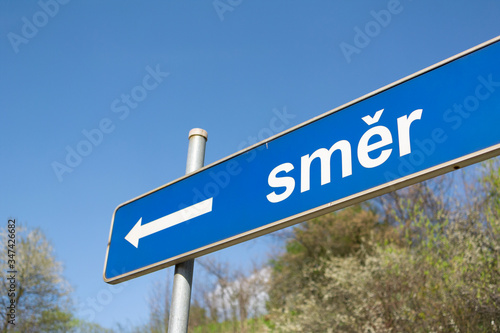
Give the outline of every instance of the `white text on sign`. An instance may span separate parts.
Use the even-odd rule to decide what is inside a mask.
[[[300,193],[305,192],[310,190],[310,169],[312,161],[319,157],[321,165],[321,186],[331,182],[331,156],[336,150],[340,151],[341,157],[341,162],[342,178],[352,175],[352,151],[350,142],[346,140],[340,140],[332,145],[330,149],[322,148],[301,157],[300,174]],[[357,150],[357,156],[360,164],[366,168],[373,168],[385,163],[392,153],[393,149],[386,147],[393,143],[393,137],[390,131],[387,127],[379,125],[370,129],[364,133],[358,143]],[[295,179],[290,176],[277,176],[281,173],[288,173],[294,169],[294,165],[288,162],[279,165],[272,170],[268,177],[268,183],[271,188],[285,188],[279,195],[274,191],[270,193],[266,196],[269,202],[274,203],[280,202],[288,198],[292,194],[295,189]],[[410,134],[410,127],[414,121],[421,119],[423,109],[417,109],[408,116],[404,116],[397,118],[397,124],[399,148],[399,155],[403,156],[411,153]],[[380,119],[384,110],[384,108],[375,113],[374,117],[367,115],[361,119],[369,126],[376,124]],[[388,148],[381,150],[377,157],[373,158],[368,154],[384,147]],[[371,138],[378,135],[379,140],[375,142],[369,143]]]

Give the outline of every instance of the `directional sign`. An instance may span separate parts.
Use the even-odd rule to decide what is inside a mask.
[[[270,232],[485,159],[500,154],[500,36],[490,41],[338,108],[152,191],[119,206],[114,212],[103,275],[106,282],[116,283],[214,251]]]

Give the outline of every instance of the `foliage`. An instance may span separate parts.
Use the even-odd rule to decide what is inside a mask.
[[[311,283],[323,283],[325,267],[319,263],[330,256],[347,257],[361,250],[366,251],[369,239],[377,237],[376,233],[383,233],[384,226],[378,223],[376,215],[372,211],[364,210],[358,205],[338,212],[320,217],[304,223],[294,229],[294,237],[287,242],[286,251],[282,256],[272,261],[273,271],[270,289],[270,300],[269,304],[271,308],[282,307],[286,303],[288,298]],[[311,268],[305,276],[304,273],[306,268]]]
[[[16,225],[15,244],[15,293],[14,298],[16,306],[16,316],[15,325],[8,324],[5,311],[1,312],[3,331],[26,332],[67,332],[74,328],[75,324],[71,311],[69,298],[70,288],[62,276],[62,264],[55,259],[52,246],[40,229],[33,229],[29,230],[20,225]],[[5,309],[10,302],[9,293],[10,282],[5,278],[1,284],[0,306]],[[1,248],[7,248],[7,232],[2,230],[0,244]],[[6,255],[0,258],[0,265],[3,271],[7,271]]]
[[[262,314],[265,310],[264,304],[267,297],[267,288],[269,276],[269,268],[263,268],[256,266],[248,272],[236,269],[231,269],[227,263],[216,262],[211,256],[203,258],[196,259],[196,266],[203,271],[203,281],[199,281],[195,289],[194,299],[191,303],[188,327],[188,332],[267,332],[266,320],[262,319]],[[147,323],[130,331],[136,333],[142,332],[152,333],[163,332],[167,331],[170,312],[170,306],[171,301],[169,275],[166,279],[156,282],[149,297],[150,317]]]
[[[269,269],[254,265],[253,269],[247,272],[232,268],[226,263],[220,263],[209,256],[197,260],[197,265],[204,270],[205,277],[200,289],[202,294],[192,303],[189,321],[189,332],[261,332],[263,328],[262,323],[259,319],[265,310],[264,305],[267,298],[267,290],[269,275]]]
[[[165,283],[157,282],[154,284],[148,299],[149,301],[150,313],[150,317],[149,321],[146,326],[139,330],[141,332],[155,333],[159,333],[166,332],[168,328],[168,323],[170,312],[170,304],[169,279],[168,274]]]
[[[73,328],[65,332],[72,333],[107,333],[122,332],[124,331],[119,329],[115,331],[112,329],[107,329],[95,323],[77,319],[76,318],[72,320],[72,324]]]
[[[337,213],[321,217],[295,228],[293,238],[287,242],[286,251],[272,262],[273,269],[269,307],[271,317],[279,332],[500,332],[500,222],[500,176],[498,167],[486,164],[480,183],[476,182],[467,204],[444,199],[451,186],[452,177],[424,183],[397,192],[371,203],[371,210],[360,206],[351,207]],[[464,192],[464,186],[457,189]]]
[[[236,326],[234,322],[230,321],[217,322],[217,321],[208,323],[201,325],[194,326],[188,331],[194,333],[230,333],[239,332],[254,333],[258,333],[273,332],[269,327],[269,321],[262,317],[258,318],[253,318],[245,320],[244,324],[237,323]],[[244,330],[240,329],[244,326]]]
[[[10,233],[5,230],[0,230],[0,246],[4,249],[8,248],[16,253],[11,257],[5,256],[0,257],[0,266],[3,272],[12,271],[8,264],[13,264],[15,269],[15,287],[11,288],[11,282],[4,278],[0,284],[0,306],[3,310],[11,301],[12,295],[15,302],[16,308],[14,325],[8,323],[5,311],[0,311],[1,332],[29,332],[100,333],[112,333],[114,330],[106,329],[95,323],[84,321],[75,317],[70,294],[71,290],[70,286],[63,277],[63,266],[55,257],[53,247],[41,229],[37,228],[28,228],[15,221],[15,242],[8,242],[9,234],[13,234],[14,230]],[[13,288],[14,294],[8,291]],[[7,261],[15,259],[15,263]],[[12,245],[7,248],[6,244]]]

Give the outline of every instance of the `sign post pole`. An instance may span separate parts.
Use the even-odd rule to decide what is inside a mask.
[[[187,332],[189,315],[193,273],[194,265],[194,259],[192,259],[176,265],[175,270],[172,297],[169,321],[168,328],[168,332],[175,333],[182,333]],[[206,131],[202,129],[196,128],[189,131],[189,142],[186,169],[186,175],[203,167],[204,161],[206,143],[208,136]]]

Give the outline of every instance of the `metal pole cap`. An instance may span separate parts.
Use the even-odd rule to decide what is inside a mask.
[[[190,139],[193,136],[197,135],[201,136],[205,138],[205,140],[208,140],[208,135],[207,131],[204,130],[200,128],[194,128],[190,130],[188,138]]]

